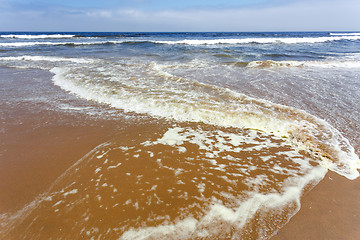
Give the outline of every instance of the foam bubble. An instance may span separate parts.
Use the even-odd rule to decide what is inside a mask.
[[[70,191],[64,193],[63,196],[66,197],[66,196],[78,193],[78,190],[76,189],[74,189]]]
[[[231,207],[213,199],[209,208],[202,217],[198,219],[190,217],[170,223],[161,224],[155,227],[142,227],[129,229],[119,239],[184,239],[207,238],[224,238],[224,236],[240,239],[249,239],[252,229],[247,232],[247,228],[251,221],[255,221],[258,223],[276,212],[276,214],[283,214],[281,220],[274,220],[274,222],[265,222],[261,224],[261,230],[257,229],[261,237],[268,236],[274,234],[274,230],[287,222],[300,208],[300,198],[305,188],[310,184],[314,184],[321,180],[325,175],[327,170],[319,166],[311,166],[308,161],[302,158],[298,160],[294,159],[300,166],[298,170],[304,174],[299,175],[298,171],[285,171],[293,177],[289,177],[282,185],[280,192],[272,191],[262,194],[260,189],[263,184],[269,180],[266,175],[252,175],[246,178],[248,184],[252,190],[244,197],[239,197],[227,192],[223,185],[224,191],[220,195],[224,197],[229,201],[233,203]],[[218,156],[223,152],[232,152],[233,149],[226,147],[229,143],[231,146],[235,135],[250,140],[258,139],[258,144],[265,148],[273,148],[274,146],[268,145],[266,140],[259,141],[261,137],[253,132],[249,132],[244,135],[240,135],[219,131],[204,131],[200,129],[183,128],[178,127],[171,128],[161,137],[155,141],[147,142],[145,146],[154,146],[160,144],[167,144],[173,147],[190,143],[207,148],[206,153],[215,149],[219,149]],[[193,181],[202,197],[206,190],[207,186],[204,182],[199,182],[199,178],[194,178]],[[228,172],[224,175],[219,177],[223,178],[228,184],[232,184],[231,175],[233,174]],[[171,132],[172,139],[179,139],[179,141],[172,141],[168,142],[163,140],[164,136]],[[242,165],[237,167],[256,171],[258,167]],[[217,140],[222,139],[220,142],[215,141],[210,144],[206,140],[215,136]],[[299,156],[299,152],[291,151],[283,154],[294,156]],[[281,147],[286,142],[278,142],[276,147]],[[287,167],[281,167],[277,165],[277,168],[284,172]],[[230,228],[233,235],[228,235]],[[203,168],[205,172],[210,168]],[[179,180],[179,184],[186,184]],[[232,136],[232,139],[227,137]],[[200,178],[204,180],[207,178]],[[235,185],[239,183],[234,182]]]
[[[359,40],[360,36],[340,36],[336,37],[314,37],[292,38],[252,38],[230,39],[215,39],[207,40],[191,39],[176,41],[156,41],[157,43],[170,44],[176,44],[197,45],[206,45],[229,44],[247,44],[251,43],[266,44],[274,44],[278,43],[287,44],[315,43],[320,43],[332,41],[349,40]]]
[[[349,61],[351,60],[345,61],[279,61],[267,60],[265,61],[254,61],[247,64],[248,69],[249,68],[260,68],[281,67],[308,67],[327,68],[360,68],[360,61]]]
[[[321,159],[322,165],[352,180],[359,176],[357,169],[360,165],[360,161],[353,148],[345,138],[339,132],[326,122],[301,110],[250,97],[230,90],[212,85],[200,83],[194,80],[174,76],[166,72],[160,64],[153,63],[146,65],[142,64],[136,65],[113,65],[105,67],[106,71],[97,71],[95,67],[90,71],[86,68],[81,67],[65,68],[55,68],[51,70],[55,75],[53,79],[55,84],[83,98],[109,104],[114,107],[133,112],[171,119],[183,122],[189,121],[198,122],[226,127],[244,128],[255,129],[287,139],[294,145],[306,151],[316,158]],[[167,134],[162,141],[170,142],[174,145],[182,139],[174,139],[173,135],[178,133],[178,128]]]
[[[294,159],[300,167],[295,171],[285,171],[290,166],[284,167],[277,165],[278,173],[282,172],[286,175],[291,174],[290,178],[282,184],[283,188],[278,192],[271,191],[266,193],[261,193],[260,187],[266,182],[270,181],[267,175],[249,175],[242,183],[248,185],[253,190],[241,198],[226,191],[226,186],[220,186],[224,191],[218,194],[233,203],[229,206],[222,203],[214,198],[210,202],[210,207],[200,219],[190,217],[170,223],[161,224],[157,226],[133,228],[123,233],[120,239],[183,239],[206,238],[224,238],[225,234],[230,234],[228,229],[233,229],[231,233],[233,238],[245,239],[249,237],[246,226],[252,221],[262,221],[274,212],[282,213],[282,221],[267,222],[262,224],[261,230],[257,229],[262,237],[265,233],[274,234],[274,230],[283,224],[300,209],[300,197],[305,187],[321,180],[327,171],[323,167],[312,167],[308,161],[302,158],[298,160]],[[142,144],[148,147],[159,145],[168,145],[174,148],[188,144],[193,144],[207,150],[203,153],[199,152],[199,159],[203,159],[202,155],[206,156],[211,151],[217,159],[225,153],[229,154],[236,151],[228,145],[243,147],[250,142],[257,142],[263,149],[283,148],[287,142],[276,141],[272,143],[255,131],[249,131],[239,134],[217,130],[213,131],[205,131],[201,129],[175,127],[169,129],[158,140],[145,142]],[[192,180],[201,197],[205,201],[204,195],[209,185],[205,184],[206,177],[196,178]],[[228,169],[228,164],[222,167],[227,170],[224,175],[216,174],[228,184],[239,185],[232,178],[237,175]],[[258,171],[258,166],[241,164],[237,168],[253,172]],[[173,169],[176,176],[181,177],[187,170]],[[289,151],[281,154],[292,156],[301,156],[297,151]],[[221,170],[221,165],[214,160],[209,160],[210,164],[220,166],[212,169]],[[211,167],[202,167],[205,175],[210,176]],[[178,184],[185,185],[185,180],[179,179]],[[167,142],[169,134],[172,139]],[[174,192],[170,188],[169,193]],[[235,162],[240,160],[235,158]]]
[[[68,58],[64,57],[46,56],[28,56],[24,55],[26,56],[8,57],[0,57],[0,61],[39,61],[58,62],[65,62],[84,63],[90,63],[94,62],[94,60],[82,58]]]
[[[53,219],[68,219],[72,227],[69,231],[57,233],[57,237],[67,238],[75,233],[82,237],[88,232],[91,237],[98,238],[102,236],[106,238],[135,239],[147,238],[164,239],[223,238],[228,235],[238,239],[249,239],[248,225],[254,221],[262,223],[256,228],[251,228],[260,236],[268,236],[281,227],[299,208],[299,199],[305,187],[320,181],[326,172],[324,168],[310,164],[311,158],[306,157],[278,138],[253,130],[226,129],[209,126],[186,127],[174,126],[161,133],[130,146],[106,145],[94,149],[60,177],[50,191],[24,214],[9,224],[25,223],[30,230],[19,237],[30,238],[35,234],[42,234],[41,223]],[[273,156],[274,162],[264,162],[253,159],[263,155],[269,155]],[[247,150],[249,143],[255,143],[260,146],[259,150]],[[106,166],[114,166],[121,163],[122,167],[108,171]],[[98,156],[105,153],[108,162],[99,161]],[[93,219],[101,221],[101,227],[96,231],[90,230],[98,227]],[[179,148],[190,148],[187,152],[173,151]],[[110,209],[113,214],[96,215]],[[149,158],[149,152],[154,153],[154,158]],[[272,221],[272,217],[278,217],[279,221]],[[116,233],[106,231],[117,228]],[[206,156],[209,152],[214,154],[210,157]],[[234,146],[242,151],[237,151]]]

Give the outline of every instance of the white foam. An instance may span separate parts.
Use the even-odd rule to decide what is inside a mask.
[[[124,233],[120,238],[121,239],[126,240],[137,239],[135,240],[150,239],[166,239],[166,236],[170,236],[175,232],[179,233],[179,237],[183,239],[189,239],[191,236],[191,234],[195,229],[197,221],[192,218],[188,218],[184,220],[172,225],[153,227],[141,229],[132,229]]]
[[[297,151],[282,151],[272,154],[268,153],[271,148],[276,149],[290,147],[286,141],[280,141],[272,135],[272,141],[268,138],[264,138],[253,131],[248,130],[246,135],[238,135],[233,133],[229,133],[221,131],[204,131],[200,128],[196,129],[175,127],[176,128],[170,128],[164,135],[164,136],[171,132],[173,139],[182,139],[176,143],[178,144],[163,142],[162,137],[154,141],[148,141],[142,145],[149,146],[160,144],[169,145],[175,148],[180,148],[186,143],[197,145],[199,149],[207,150],[199,153],[199,157],[206,159],[218,170],[223,171],[228,166],[218,163],[217,158],[232,160],[238,162],[236,158],[230,155],[246,151],[266,152],[268,155],[258,157],[265,162],[266,162],[272,159],[270,167],[273,164],[272,170],[279,172],[292,172],[290,175],[295,176],[300,172],[312,167],[308,162],[303,160],[303,156]],[[280,157],[278,156],[286,157],[296,163],[301,168],[299,169],[294,168],[290,171],[286,168],[281,167],[273,163]],[[248,164],[237,164],[237,169],[244,172],[257,170],[259,166],[253,165],[249,162]],[[233,143],[234,136],[242,137],[243,144],[240,146],[236,143],[238,147],[234,148]],[[262,180],[247,178],[247,181],[253,185],[261,185]],[[167,167],[177,173],[174,174],[177,175],[183,171],[183,169],[173,169],[169,167]],[[219,141],[207,141],[210,139],[215,137]],[[252,144],[256,146],[251,148],[245,146]]]
[[[329,33],[329,35],[334,36],[360,36],[360,33]]]
[[[90,107],[76,107],[65,104],[61,104],[59,107],[60,109],[65,110],[81,111],[87,110],[91,110],[94,108]]]
[[[345,61],[279,61],[267,60],[265,61],[254,61],[247,64],[248,69],[249,68],[274,67],[307,67],[326,68],[360,68],[360,61],[353,61],[349,60]]]
[[[66,43],[62,43],[46,42],[12,42],[10,43],[0,43],[0,46],[5,47],[25,47],[29,46],[44,45],[57,45],[61,44],[62,45]]]
[[[122,165],[122,163],[118,163],[118,164],[113,166],[109,166],[108,169],[113,169],[118,167]]]
[[[254,43],[259,44],[285,44],[320,43],[332,41],[349,40],[359,40],[360,36],[356,34],[349,35],[335,36],[325,37],[321,37],[287,38],[248,38],[226,39],[187,39],[176,41],[168,41],[150,40],[149,42],[160,44],[174,44],[197,45],[207,45],[230,44],[250,44]],[[136,40],[131,41],[127,40],[114,40],[112,41],[42,41],[10,42],[0,43],[0,46],[5,47],[26,47],[40,45],[56,46],[61,45],[92,45],[115,44],[132,43],[143,42]]]
[[[57,202],[52,206],[54,207],[59,205],[65,201],[61,200]]]
[[[77,189],[73,189],[73,190],[63,193],[64,198],[65,197],[69,195],[75,194],[79,191]]]
[[[186,239],[205,238],[219,235],[224,231],[223,226],[230,226],[238,231],[231,237],[241,239],[236,235],[241,236],[242,231],[246,224],[258,214],[265,214],[275,210],[278,214],[282,211],[289,220],[300,208],[300,197],[304,188],[310,183],[318,182],[325,176],[326,170],[320,167],[314,167],[310,173],[294,181],[286,187],[282,193],[271,193],[267,194],[251,193],[246,200],[237,200],[238,207],[234,209],[230,208],[218,203],[214,203],[206,214],[198,220],[191,217],[186,218],[183,220],[179,220],[172,224],[165,224],[155,227],[146,227],[135,229],[131,229],[125,232],[120,238],[128,240],[137,239]],[[296,206],[293,211],[287,211],[284,207],[292,204]],[[273,228],[278,228],[282,226],[267,226],[274,235]],[[262,229],[259,237],[266,237],[261,234],[265,234],[267,229]],[[202,189],[204,186],[198,186]]]
[[[46,34],[37,35],[33,35],[15,34],[9,34],[7,35],[0,35],[1,38],[11,38],[28,39],[43,39],[52,38],[56,39],[63,38],[70,38],[75,37],[75,35],[65,34],[50,34],[46,35]]]
[[[184,140],[186,140],[186,136],[183,136],[178,133],[184,130],[183,129],[179,127],[175,127],[175,128],[170,129],[164,134],[162,138],[158,139],[156,143],[154,144],[161,144],[168,145],[172,146],[179,145],[183,144]]]
[[[120,44],[125,42],[123,41],[75,41],[69,42],[71,41],[58,42],[60,41],[54,42],[39,41],[35,41],[33,42],[12,42],[0,43],[0,46],[5,47],[11,47],[13,48],[18,47],[22,47],[41,46],[53,46],[70,45],[74,45],[78,46],[85,45],[94,45],[113,44]]]
[[[294,108],[272,103],[264,100],[252,98],[242,94],[234,92],[228,89],[201,83],[196,81],[173,76],[169,74],[164,74],[164,69],[153,63],[148,65],[138,65],[134,70],[137,75],[143,73],[146,81],[141,78],[131,78],[128,65],[109,65],[106,73],[112,76],[111,81],[104,81],[102,73],[94,70],[90,72],[85,68],[55,68],[51,70],[55,75],[53,79],[55,84],[83,98],[109,104],[114,107],[133,112],[182,121],[202,122],[208,124],[229,127],[255,129],[281,137],[285,137],[293,144],[307,151],[315,157],[321,159],[324,166],[350,179],[360,176],[357,170],[360,166],[359,158],[350,144],[339,132],[326,122],[300,110]],[[171,145],[180,145],[183,140],[180,133],[181,129],[174,128],[158,141]],[[202,144],[200,148],[207,149],[206,144]],[[193,141],[200,140],[195,137]]]
[[[108,149],[107,151],[103,151],[101,154],[96,156],[97,159],[99,159],[105,156],[109,151]]]
[[[94,62],[94,60],[82,58],[68,58],[64,57],[48,56],[19,56],[15,57],[0,57],[0,61],[39,61],[58,62],[65,62],[84,63],[90,63]]]
[[[315,43],[320,43],[332,41],[349,40],[359,40],[360,36],[339,36],[337,37],[312,37],[294,38],[288,37],[290,38],[251,38],[229,39],[213,39],[209,40],[205,39],[204,40],[196,39],[189,39],[177,41],[156,41],[157,43],[170,44],[175,44],[198,45],[206,45],[229,44],[247,44],[251,43],[266,44],[274,44],[278,43],[287,44]]]

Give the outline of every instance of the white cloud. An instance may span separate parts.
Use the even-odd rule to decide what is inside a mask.
[[[88,10],[90,11],[86,11],[85,14],[90,17],[95,18],[93,17],[98,18],[105,18],[112,19],[114,14],[113,13],[112,11],[106,10]]]
[[[232,9],[200,9],[149,11],[127,8],[129,9],[55,9],[41,11],[30,11],[4,12],[0,12],[0,21],[2,30],[26,30],[83,31],[308,31],[331,30],[360,30],[360,1],[356,0],[311,0],[289,2],[282,4]]]
[[[125,16],[132,22],[143,22],[146,27],[153,31],[159,30],[164,31],[262,31],[302,31],[333,30],[360,30],[360,1],[314,1],[308,2],[295,2],[291,4],[270,7],[254,8],[225,9],[217,10],[202,10],[196,9],[184,11],[176,11],[172,10],[164,11],[146,12],[135,10],[125,12],[119,11],[118,14]],[[142,31],[147,29],[137,29]]]

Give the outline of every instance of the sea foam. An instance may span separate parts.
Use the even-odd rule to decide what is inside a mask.
[[[53,39],[66,38],[70,38],[75,37],[75,35],[65,34],[53,34],[45,35],[47,34],[33,35],[15,34],[9,34],[5,35],[0,35],[1,38],[10,38],[27,39],[45,39],[50,38],[48,39],[55,38]]]
[[[57,62],[65,62],[84,63],[90,63],[95,61],[96,60],[81,58],[75,58],[65,57],[45,56],[35,56],[23,55],[25,56],[9,57],[0,57],[0,61],[38,61]]]
[[[194,80],[173,76],[162,69],[158,64],[153,63],[148,65],[128,66],[124,65],[110,66],[106,69],[102,67],[100,72],[94,67],[90,72],[83,68],[55,68],[51,70],[55,75],[53,79],[55,84],[83,98],[109,104],[114,107],[127,111],[186,122],[199,122],[226,127],[244,128],[255,129],[287,139],[294,144],[320,159],[323,166],[351,179],[359,176],[357,169],[360,165],[359,159],[347,139],[342,136],[340,132],[324,121],[301,110],[277,104],[264,100],[252,98],[228,89],[201,83]],[[146,81],[141,78],[136,79],[132,78],[133,73],[142,73]],[[106,72],[107,80],[101,76]]]
[[[329,35],[334,36],[360,36],[360,33],[354,33],[356,32],[352,33],[329,33]]]
[[[314,43],[320,43],[332,41],[349,40],[359,40],[360,36],[338,36],[336,37],[308,37],[296,38],[292,37],[284,38],[251,38],[229,39],[213,39],[209,40],[191,39],[175,41],[156,41],[156,43],[171,44],[176,44],[197,45],[206,45],[229,44],[248,44],[252,43],[263,44],[274,44],[278,43],[285,44],[291,44]]]
[[[259,68],[280,67],[307,67],[326,68],[360,68],[360,61],[353,61],[349,60],[339,61],[279,61],[267,60],[265,61],[254,61],[247,64],[246,67],[251,68]]]

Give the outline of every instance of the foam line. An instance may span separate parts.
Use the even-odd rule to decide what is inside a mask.
[[[54,83],[64,89],[86,99],[108,104],[114,107],[127,111],[180,121],[202,122],[208,124],[229,127],[255,129],[287,139],[299,148],[304,149],[316,158],[320,159],[323,166],[351,179],[357,178],[360,174],[357,170],[360,165],[359,158],[347,139],[342,136],[340,132],[324,121],[301,110],[277,104],[264,100],[252,98],[225,88],[218,87],[213,85],[203,84],[193,80],[176,77],[166,72],[157,64],[153,63],[146,66],[140,65],[130,71],[138,72],[145,71],[146,81],[140,79],[134,80],[129,73],[129,66],[109,66],[106,70],[102,67],[100,72],[94,70],[90,73],[82,68],[55,68],[51,70],[55,75],[53,79]],[[112,76],[110,81],[104,81],[103,72]]]
[[[10,38],[27,39],[53,39],[66,38],[70,38],[75,37],[75,35],[63,34],[53,34],[45,35],[47,34],[35,35],[31,35],[13,34],[9,34],[7,35],[0,35],[1,38]]]

